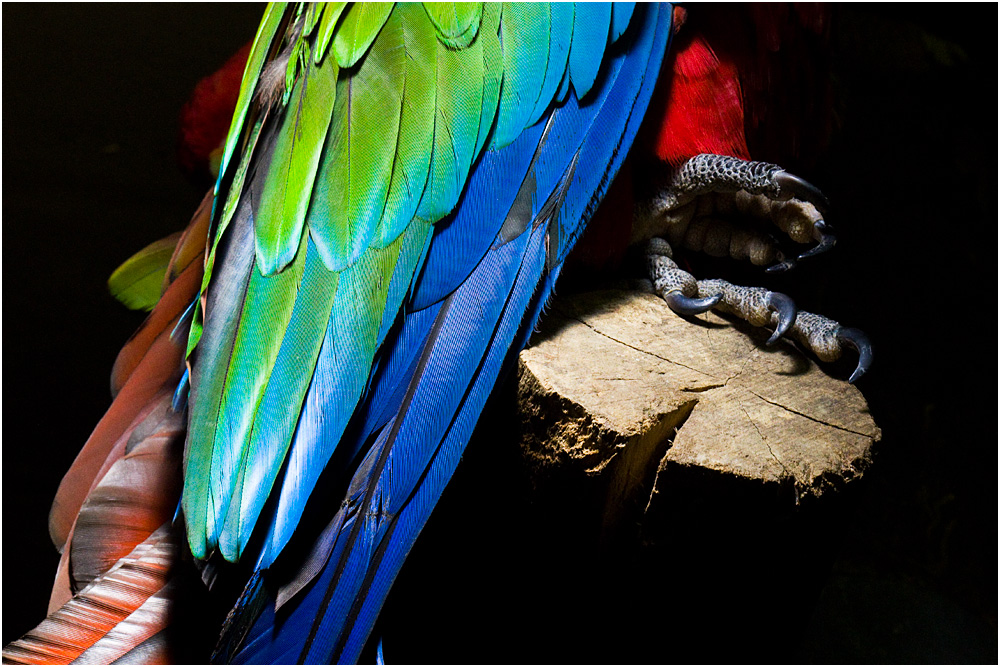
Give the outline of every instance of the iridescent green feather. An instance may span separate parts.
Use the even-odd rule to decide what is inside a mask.
[[[438,38],[447,46],[454,49],[466,48],[476,37],[479,29],[483,6],[483,2],[423,2],[423,6],[436,29]]]
[[[482,109],[483,71],[482,43],[478,39],[466,49],[454,50],[437,42],[436,99],[434,141],[431,159],[429,181],[416,214],[420,219],[434,222],[447,215],[458,201],[472,162],[479,130],[479,120]]]
[[[503,50],[504,78],[501,90],[499,112],[493,142],[493,147],[500,148],[512,142],[527,125],[544,82],[551,32],[551,18],[549,5],[545,3],[514,3],[504,3],[501,27],[501,34]]]
[[[135,310],[151,311],[159,300],[164,277],[175,247],[182,233],[177,233],[146,246],[128,259],[113,272],[107,282],[110,293],[126,307]]]
[[[333,270],[341,270],[355,262],[368,245],[381,218],[390,184],[397,144],[402,103],[406,54],[400,17],[394,13],[382,30],[382,37],[376,42],[357,73],[345,72],[337,83],[337,103],[333,111],[333,125],[324,150],[323,163],[308,219],[310,231],[327,266]]]
[[[382,338],[374,338],[371,334],[385,331],[396,317],[432,229],[431,225],[415,221],[403,234],[385,248],[372,248],[353,266],[342,273],[342,282],[330,321],[324,346],[330,346],[330,357],[353,360],[350,369],[338,378],[339,399],[324,416],[325,421],[337,423],[340,429],[346,426],[346,417],[353,409],[354,403],[363,391],[374,354]],[[287,474],[279,497],[271,539],[265,546],[265,560],[270,562],[280,551],[300,518],[303,508],[303,497],[308,495],[326,464],[332,448],[331,442],[325,452],[307,448],[297,443],[288,455]]]
[[[334,35],[333,46],[337,61],[341,67],[348,68],[353,67],[367,52],[392,11],[394,3],[372,2],[354,2],[347,10]]]
[[[217,417],[206,419],[208,424],[215,423],[214,442],[209,487],[223,493],[212,493],[215,517],[224,518],[228,511],[235,476],[242,468],[250,435],[249,427],[268,380],[291,317],[295,300],[305,265],[305,238],[303,234],[299,250],[302,255],[282,272],[272,276],[265,276],[256,267],[252,267],[239,325],[222,388]],[[216,541],[223,526],[217,524],[209,512],[207,537],[210,542]],[[207,435],[199,432],[195,437]]]
[[[574,8],[573,3],[550,3],[551,21],[551,33],[552,37],[549,42],[549,49],[545,75],[538,98],[529,117],[528,124],[534,124],[545,114],[553,99],[567,68],[574,17]]]
[[[324,57],[332,41],[335,29],[342,14],[348,3],[346,2],[330,2],[325,4],[316,40],[314,51],[314,62],[319,63]]]
[[[484,147],[493,127],[496,116],[503,76],[503,52],[499,35],[501,8],[500,3],[486,3],[484,6],[478,40],[482,43],[483,61],[483,93],[479,129],[474,153],[477,157]]]
[[[286,109],[260,202],[255,213],[255,234],[259,268],[266,275],[282,270],[292,259],[299,243],[323,147],[336,101],[338,70],[337,64],[331,60],[324,60],[321,64],[308,67],[294,84],[290,105]],[[295,48],[308,54],[308,45]],[[293,60],[297,60],[297,52],[293,50]]]
[[[220,174],[225,174],[230,160],[241,135],[242,130],[256,86],[258,78],[269,53],[283,15],[286,3],[270,3],[267,7],[264,17],[255,37],[244,73],[234,115],[226,141],[223,157],[220,166]]]
[[[243,466],[250,478],[234,496],[242,501],[231,503],[226,529],[220,537],[220,548],[225,557],[235,559],[244,548],[290,443],[316,363],[338,289],[340,274],[330,271],[325,267],[314,246],[309,244],[304,261],[304,271],[295,299],[294,307],[273,366],[281,369],[281,373],[270,373],[254,414]]]
[[[329,3],[311,3],[306,11],[302,34],[305,37],[309,37],[317,27],[322,16],[323,11]],[[321,58],[316,60],[317,64]]]
[[[215,242],[212,246],[207,257],[200,290],[200,294],[205,294],[213,274],[218,240],[222,235],[231,220],[236,207],[237,199],[230,199],[225,202],[222,218],[215,233]],[[242,157],[233,181],[232,189],[238,191],[242,189],[248,167],[263,123],[263,119],[258,119],[251,133],[248,144],[249,148]],[[192,322],[187,344],[186,357],[190,357],[193,351],[200,341],[203,331],[203,314],[201,308],[200,299],[193,315]]]
[[[400,18],[406,55],[404,62],[403,81],[398,138],[390,183],[382,218],[372,242],[376,247],[383,247],[395,240],[411,221],[427,181],[433,145],[437,50],[436,41],[427,15],[415,3],[398,4],[396,11]]]

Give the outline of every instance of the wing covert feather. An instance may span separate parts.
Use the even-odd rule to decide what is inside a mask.
[[[297,250],[321,156],[336,101],[338,66],[331,60],[325,60],[320,64],[307,67],[292,89],[292,104],[287,110],[283,120],[259,204],[255,214],[255,238],[259,268],[266,276],[281,270],[292,260]],[[292,63],[298,60],[293,54]]]
[[[381,218],[389,188],[399,131],[406,55],[401,19],[394,11],[357,73],[346,73],[337,81],[338,101],[333,110],[333,125],[325,148],[322,168],[308,218],[309,228],[327,267],[337,272],[353,264],[369,244]]]

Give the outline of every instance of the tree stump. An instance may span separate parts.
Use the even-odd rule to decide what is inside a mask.
[[[717,487],[741,486],[782,492],[796,504],[804,497],[818,497],[861,476],[871,460],[871,447],[882,437],[858,388],[831,376],[786,340],[766,348],[768,332],[710,312],[687,321],[671,312],[658,296],[641,292],[601,291],[556,300],[520,360],[518,396],[523,453],[535,478],[577,479],[585,495],[602,494],[605,529],[621,521],[630,509],[642,513],[641,523],[657,513],[668,480],[694,475]]]

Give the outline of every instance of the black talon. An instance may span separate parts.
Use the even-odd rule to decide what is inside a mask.
[[[796,261],[792,259],[784,259],[779,262],[765,269],[765,273],[773,274],[776,273],[781,273],[793,269],[796,265]]]
[[[785,335],[796,319],[797,313],[797,307],[790,297],[782,293],[774,292],[769,292],[766,298],[766,303],[769,309],[778,314],[778,323],[771,336],[767,341],[767,345],[773,345],[780,338]]]
[[[794,197],[812,203],[820,212],[826,218],[830,206],[829,202],[820,190],[803,179],[785,171],[780,171],[774,174],[773,179],[779,188],[779,201],[786,201]]]
[[[664,299],[669,307],[677,314],[683,316],[688,316],[700,314],[709,310],[716,305],[722,299],[722,294],[716,294],[709,297],[697,298],[687,297],[680,292],[674,291],[665,295]]]
[[[814,225],[814,229],[819,237],[817,245],[797,256],[797,260],[802,260],[819,255],[826,252],[835,246],[837,241],[836,236],[833,234],[832,229],[825,221],[819,220]]]
[[[848,344],[854,348],[859,354],[859,358],[857,366],[849,379],[849,383],[855,383],[869,368],[872,362],[873,355],[871,343],[866,334],[857,328],[842,328],[837,331],[837,338],[840,342]]]

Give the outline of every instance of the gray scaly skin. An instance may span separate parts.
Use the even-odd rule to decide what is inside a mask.
[[[672,244],[716,256],[750,260],[758,266],[778,260],[768,271],[782,271],[793,267],[796,261],[785,258],[770,235],[742,229],[727,218],[735,214],[770,220],[797,243],[817,242],[814,247],[798,255],[797,261],[828,251],[836,241],[823,217],[829,203],[815,187],[772,164],[746,161],[724,156],[698,155],[684,163],[661,190],[637,210],[632,242],[645,242],[647,266],[654,289],[678,315],[691,316],[713,308],[736,315],[754,325],[774,328],[769,344],[788,334],[823,361],[837,360],[846,344],[859,353],[859,362],[849,381],[854,383],[870,366],[872,355],[869,339],[858,329],[847,328],[823,316],[798,310],[788,296],[761,288],[737,286],[720,279],[698,280],[674,263]]]

